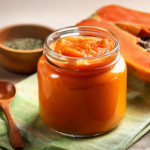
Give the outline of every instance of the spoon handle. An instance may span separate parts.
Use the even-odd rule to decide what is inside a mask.
[[[20,132],[15,123],[10,112],[10,105],[9,103],[5,103],[5,105],[1,105],[2,108],[5,113],[6,116],[8,121],[9,127],[9,131],[10,139],[12,147],[20,149],[24,148],[24,142],[20,133]]]

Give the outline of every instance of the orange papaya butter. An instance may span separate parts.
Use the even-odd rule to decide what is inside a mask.
[[[108,30],[101,28],[86,26],[77,26],[73,27],[70,27],[59,29],[48,36],[45,41],[43,54],[39,60],[38,65],[38,77],[39,99],[39,110],[41,118],[50,128],[64,135],[76,137],[88,137],[102,134],[109,131],[118,125],[118,124],[122,119],[125,113],[126,107],[126,65],[119,51],[119,42],[116,36]]]

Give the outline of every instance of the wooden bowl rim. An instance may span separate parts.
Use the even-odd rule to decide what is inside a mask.
[[[32,27],[36,26],[34,27],[39,27],[47,29],[53,32],[56,30],[52,28],[44,25],[36,24],[14,24],[16,25],[11,25],[4,27],[0,29],[0,35],[1,33],[2,32],[11,28],[19,27],[24,26],[34,26]],[[23,50],[10,48],[0,43],[0,48],[3,48],[4,50],[13,52],[18,53],[30,53],[41,52],[45,49],[42,48],[30,50]]]

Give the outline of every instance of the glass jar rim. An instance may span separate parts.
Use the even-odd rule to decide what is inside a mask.
[[[44,45],[44,49],[49,56],[51,56],[50,53],[53,55],[60,57],[72,59],[78,59],[82,60],[93,59],[100,58],[111,55],[118,51],[120,47],[119,46],[119,41],[116,35],[112,32],[106,29],[100,27],[88,26],[69,26],[67,27],[61,28],[57,30],[56,30],[46,37]],[[116,42],[114,48],[110,51],[104,54],[93,57],[75,57],[67,56],[60,54],[56,52],[52,49],[51,50],[50,45],[53,43],[49,44],[49,40],[50,38],[54,38],[56,33],[57,34],[58,34],[63,32],[64,34],[68,32],[67,31],[69,32],[71,30],[79,31],[85,29],[83,28],[87,28],[92,30],[92,29],[96,31],[97,33],[98,31],[99,30],[104,31],[110,33],[114,38],[115,36]],[[87,31],[91,31],[89,30],[84,30]],[[54,42],[53,40],[50,42]]]

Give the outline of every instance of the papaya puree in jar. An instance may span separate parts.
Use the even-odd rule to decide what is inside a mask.
[[[57,30],[47,37],[44,46],[44,52],[38,63],[38,77],[39,99],[39,112],[42,120],[52,129],[64,135],[76,137],[88,137],[102,134],[111,130],[122,120],[126,109],[126,65],[119,51],[119,43],[117,37],[111,32],[101,28],[82,26],[77,27],[70,27]]]

